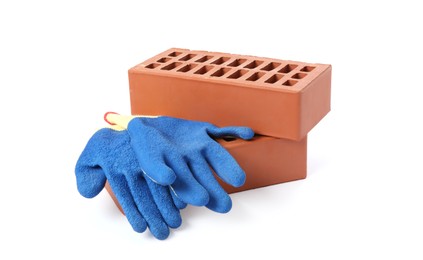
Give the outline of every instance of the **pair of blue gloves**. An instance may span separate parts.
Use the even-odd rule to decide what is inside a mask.
[[[225,182],[236,187],[242,186],[245,181],[245,173],[231,155],[213,139],[230,136],[249,140],[254,136],[254,132],[249,127],[226,127],[220,128],[209,123],[181,119],[164,116],[156,117],[127,117],[114,114],[106,114],[105,119],[115,127],[111,128],[104,128],[96,132],[91,138],[80,156],[75,169],[78,189],[81,195],[87,198],[92,198],[99,194],[108,181],[128,220],[134,230],[141,233],[148,227],[151,233],[157,238],[162,240],[167,238],[169,234],[169,228],[178,228],[182,222],[180,211],[188,204],[199,206],[205,206],[214,211],[222,213],[228,212],[232,206],[230,197],[217,182],[211,169]]]

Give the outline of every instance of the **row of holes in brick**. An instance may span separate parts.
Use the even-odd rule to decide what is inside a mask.
[[[190,71],[197,67],[197,64],[188,64],[179,68],[183,63],[180,62],[173,62],[161,68],[161,70],[166,70],[170,71],[178,68],[177,72],[181,72],[185,73]],[[301,79],[308,75],[306,73],[295,73],[290,79],[282,83],[282,85],[287,86],[293,86]],[[276,73],[264,81],[265,83],[274,84],[279,82],[284,76],[283,74]],[[215,77],[220,77],[224,76],[233,69],[229,68],[222,67],[224,68],[220,68],[211,74],[210,76]],[[250,71],[248,70],[240,69],[227,76],[228,79],[238,79]],[[265,72],[255,72],[247,78],[245,80],[253,82],[261,78],[268,73]],[[205,74],[214,68],[214,66],[205,65],[199,69],[194,72],[194,74],[201,75]],[[145,67],[150,68],[155,68],[160,65],[156,63],[152,63]]]
[[[255,60],[251,61],[247,64],[244,63],[248,60],[242,58],[238,58],[225,65],[231,67],[237,67],[243,65],[245,69],[254,69],[262,65],[264,65],[258,69],[265,71],[271,71],[279,67],[283,63],[275,62],[270,62],[266,63],[260,60]],[[162,63],[167,63],[170,59],[181,56],[183,56],[177,60],[181,61],[192,61],[196,57],[200,55],[190,53],[182,55],[182,52],[170,52],[167,57],[160,58],[157,62]],[[204,63],[206,62],[215,65],[222,65],[231,59],[230,57],[226,57],[224,56],[213,59],[216,56],[209,55],[205,55],[193,62]],[[295,64],[287,64],[277,72],[280,73],[288,73],[299,66]],[[300,71],[306,72],[310,72],[316,68],[312,66],[304,66]]]

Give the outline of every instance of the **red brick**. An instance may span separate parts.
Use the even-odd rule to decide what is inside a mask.
[[[132,114],[141,115],[164,115],[193,120],[206,121],[220,126],[239,125],[252,127],[257,134],[300,141],[330,110],[331,69],[330,65],[308,63],[202,51],[192,51],[184,49],[170,49],[145,61],[129,70],[130,93]]]
[[[246,141],[238,139],[231,141],[219,140],[219,143],[228,150],[230,154],[234,157],[246,173],[246,182],[241,188],[234,188],[222,182],[217,178],[226,191],[230,193],[242,191],[271,185],[291,181],[302,179],[306,178],[307,150],[307,137],[299,141],[295,141],[262,136],[258,136],[250,141]],[[121,211],[121,207],[107,183],[106,188],[112,198]]]

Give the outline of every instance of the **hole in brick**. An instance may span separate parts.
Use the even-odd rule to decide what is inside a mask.
[[[256,81],[262,77],[262,76],[266,74],[262,72],[256,72],[246,79],[246,80],[251,81]]]
[[[206,61],[214,57],[212,56],[205,56],[201,58],[195,61],[197,62],[201,62],[201,63]]]
[[[180,55],[182,52],[173,52],[167,55],[171,57],[176,57]]]
[[[187,72],[191,70],[197,66],[196,64],[191,64],[184,66],[177,71],[179,72]]]
[[[212,69],[214,67],[212,66],[203,66],[203,67],[196,71],[195,74],[199,74],[202,75],[206,73]]]
[[[233,79],[237,79],[239,78],[248,72],[247,70],[239,70],[235,72],[229,76],[228,77],[228,78]]]
[[[307,74],[305,73],[297,73],[293,75],[292,78],[297,79],[301,79],[307,76]]]
[[[288,73],[295,69],[298,65],[291,64],[287,64],[287,65],[283,67],[283,68],[278,71],[278,72],[283,73]]]
[[[165,63],[171,59],[171,58],[164,57],[158,60],[156,61],[160,63]]]
[[[282,63],[272,62],[268,64],[262,68],[261,69],[261,70],[270,71],[274,69],[280,65]]]
[[[236,138],[232,136],[226,136],[222,137],[223,140],[227,142],[231,142],[236,140]]]
[[[237,59],[235,60],[226,66],[236,67],[242,64],[247,60],[245,59]]]
[[[280,74],[277,74],[273,75],[265,81],[265,83],[269,83],[272,84],[280,80],[280,79],[284,76]]]
[[[316,68],[312,66],[306,66],[304,67],[299,71],[307,72],[310,72]]]
[[[229,71],[231,70],[228,68],[220,68],[220,69],[213,73],[211,76],[218,77],[220,77],[224,75]]]
[[[187,61],[191,59],[197,55],[194,54],[188,54],[183,57],[178,60],[184,61]]]
[[[253,60],[255,61],[253,61],[245,66],[244,68],[253,69],[257,67],[263,63],[263,61]]]
[[[287,86],[293,86],[299,81],[293,80],[289,80],[285,81],[282,85]]]
[[[228,58],[230,57],[219,57],[219,58],[212,62],[212,64],[214,64],[218,65],[222,64],[230,59]]]
[[[147,64],[146,68],[153,69],[161,65],[156,63],[152,63],[148,65]]]
[[[171,70],[177,67],[183,63],[178,62],[174,62],[162,68],[162,70]]]

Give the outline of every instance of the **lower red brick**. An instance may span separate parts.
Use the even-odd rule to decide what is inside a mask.
[[[306,178],[307,168],[307,136],[300,141],[294,141],[263,136],[256,136],[252,141],[246,141],[238,139],[232,140],[219,140],[219,143],[229,151],[231,155],[235,158],[247,175],[246,182],[242,187],[238,188],[231,187],[217,178],[226,191],[230,193],[242,191]],[[106,188],[116,205],[122,210],[108,183],[106,183]]]

